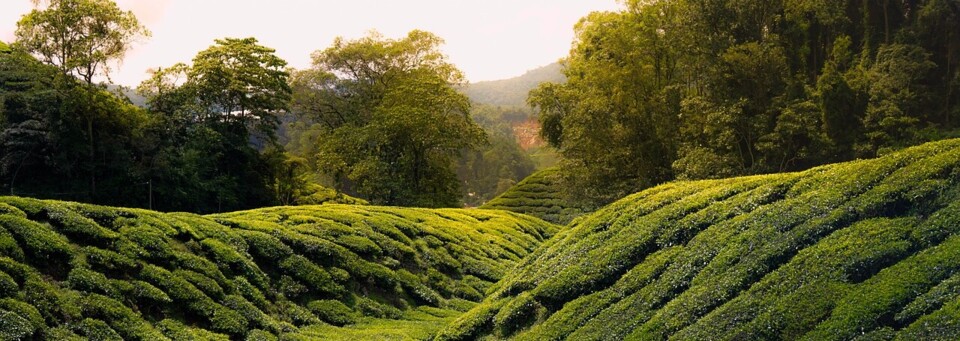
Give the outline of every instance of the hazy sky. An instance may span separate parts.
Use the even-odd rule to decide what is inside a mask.
[[[335,0],[115,0],[121,8],[133,11],[145,26],[152,31],[153,36],[137,44],[111,76],[115,83],[134,86],[146,77],[146,69],[182,62],[189,62],[195,54],[211,45],[216,38],[254,36],[264,45],[272,48],[293,67],[302,68],[310,65],[310,52],[328,47],[338,35],[349,39],[361,37],[371,30],[376,30],[391,38],[400,38],[413,29],[421,29],[435,33],[446,41],[442,49],[472,82],[513,77],[533,68],[554,62],[568,53],[573,36],[572,26],[583,16],[595,10],[614,10],[620,7],[615,0],[422,0],[407,1]],[[0,40],[12,42],[17,20],[32,8],[31,0],[0,0]]]

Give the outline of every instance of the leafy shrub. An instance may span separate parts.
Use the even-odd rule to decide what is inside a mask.
[[[320,321],[311,311],[306,308],[288,301],[280,304],[280,309],[285,320],[292,323],[297,326],[302,326],[320,323]]]
[[[118,237],[118,233],[102,227],[92,220],[62,205],[53,204],[45,207],[46,214],[51,223],[62,233],[69,236],[76,242],[96,243],[98,245],[106,245],[111,241]]]
[[[47,266],[51,263],[55,263],[62,262],[71,258],[70,248],[67,239],[46,227],[33,221],[18,217],[6,215],[0,217],[0,226],[13,234],[15,238],[19,241],[19,245],[25,249],[29,255],[29,259],[36,264],[41,264]]]
[[[45,334],[46,338],[51,340],[72,341],[84,341],[89,339],[84,338],[77,334],[66,326],[59,327],[47,330]]]
[[[90,340],[119,341],[125,340],[104,321],[90,318],[86,318],[80,322],[76,328],[77,332]]]
[[[67,281],[69,286],[75,290],[102,294],[116,298],[118,293],[112,285],[107,277],[102,274],[86,268],[76,267],[70,271]]]
[[[314,264],[304,257],[299,255],[294,255],[281,262],[279,266],[281,269],[292,277],[301,281],[308,286],[309,290],[322,293],[337,294],[343,291],[343,287],[333,281],[332,277],[328,272]]]
[[[24,339],[32,335],[36,330],[36,328],[28,319],[8,310],[0,309],[0,338],[7,340],[15,340]]]
[[[188,270],[176,270],[172,274],[186,280],[202,291],[205,294],[215,300],[222,298],[224,295],[224,291],[217,282],[199,273]]]
[[[4,202],[0,202],[0,215],[11,215],[23,218],[28,218],[26,213],[15,207]]]
[[[0,297],[9,297],[16,296],[19,290],[19,287],[15,280],[9,275],[2,271],[0,271]]]
[[[366,297],[357,297],[355,309],[365,316],[380,318],[397,319],[402,316],[402,312],[395,307],[381,303]]]
[[[307,304],[307,308],[311,311],[321,320],[330,324],[340,326],[357,323],[357,318],[356,313],[349,307],[339,301],[333,300],[315,300]]]
[[[129,339],[147,339],[151,340],[164,339],[165,337],[151,325],[145,321],[136,313],[121,303],[108,297],[95,294],[89,294],[84,297],[80,303],[84,316],[100,319],[107,322],[110,326],[124,338]]]
[[[172,340],[186,340],[209,341],[227,341],[231,339],[227,335],[215,333],[205,330],[186,326],[177,320],[169,319],[165,319],[157,323],[157,327],[164,335]]]
[[[137,267],[137,263],[133,260],[116,252],[91,246],[86,246],[81,249],[81,253],[85,255],[86,261],[93,267],[104,271],[125,272],[131,272],[135,271]]]
[[[250,332],[244,340],[251,341],[275,341],[279,339],[272,334],[263,330],[255,329]]]
[[[544,220],[559,224],[566,224],[575,218],[582,215],[589,210],[584,205],[575,203],[564,198],[559,180],[559,170],[555,168],[549,168],[533,173],[497,197],[484,204],[480,208],[503,210],[534,216]]]
[[[127,282],[125,282],[130,284],[130,288],[125,293],[126,296],[136,298],[142,301],[145,300],[149,302],[162,303],[169,303],[173,301],[164,291],[146,282],[135,280]]]
[[[11,234],[4,229],[0,227],[0,256],[9,257],[18,260],[24,260],[24,253],[18,244],[18,243]]]
[[[223,305],[235,311],[245,318],[249,323],[251,327],[256,327],[270,329],[276,329],[276,321],[267,315],[254,305],[241,296],[235,295],[229,295],[223,300]]]

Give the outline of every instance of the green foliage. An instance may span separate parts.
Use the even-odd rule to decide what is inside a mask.
[[[422,307],[416,310],[410,310],[399,319],[377,319],[365,318],[355,324],[343,327],[321,324],[310,326],[302,329],[299,335],[304,340],[310,340],[314,339],[340,341],[363,340],[428,340],[442,326],[452,320],[460,312],[440,309],[428,309]]]
[[[24,247],[30,258],[52,262],[48,265],[54,265],[65,260],[69,260],[71,254],[67,239],[53,231],[49,227],[41,225],[33,221],[22,218],[4,215],[6,216],[0,216],[0,227],[4,228],[14,236],[22,247]]]
[[[486,299],[439,332],[435,339],[507,339],[530,340],[553,339],[807,339],[812,340],[881,339],[949,339],[957,335],[956,273],[960,268],[960,224],[960,205],[956,201],[960,188],[960,140],[946,140],[893,153],[878,159],[822,166],[804,172],[666,184],[635,194],[578,220],[527,257],[488,292]]]
[[[565,224],[588,211],[584,202],[579,204],[572,198],[568,198],[562,189],[565,183],[561,176],[560,170],[556,168],[549,168],[535,173],[524,179],[519,183],[497,197],[484,204],[481,208],[488,209],[500,209],[533,216],[548,221],[559,224]]]
[[[352,309],[341,302],[336,300],[316,300],[307,304],[307,308],[311,310],[315,315],[323,321],[338,326],[357,323],[358,319],[356,314]]]
[[[399,330],[388,332],[425,337],[457,314],[446,307],[468,308],[513,265],[555,233],[558,227],[536,219],[508,212],[454,209],[437,210],[345,205],[289,206],[204,216],[7,197],[0,197],[6,213],[0,214],[0,323],[7,338],[191,339],[209,340],[293,338],[332,333],[332,325],[367,330],[344,332],[368,335],[374,326],[393,325]],[[322,333],[307,331],[322,325]]]
[[[80,322],[75,328],[79,333],[88,339],[97,340],[105,340],[114,341],[123,340],[123,338],[106,323],[104,321],[95,319],[87,318]]]
[[[48,63],[55,64],[65,73],[70,72],[84,79],[90,85],[94,76],[100,73],[106,73],[109,68],[107,62],[122,58],[132,42],[140,37],[149,36],[150,32],[142,26],[132,12],[122,10],[111,0],[55,0],[47,3],[47,7],[43,9],[35,9],[21,18],[16,25],[17,45],[38,56]]]
[[[189,82],[186,86],[196,92],[196,96],[207,110],[205,117],[220,121],[239,120],[242,125],[251,131],[251,135],[273,141],[279,121],[276,113],[286,110],[291,96],[291,90],[287,80],[289,76],[286,70],[286,62],[274,54],[275,50],[260,45],[254,37],[240,39],[234,38],[216,39],[216,44],[198,54],[193,60],[193,65],[187,72]]]
[[[488,137],[488,143],[480,146],[474,150],[466,151],[459,160],[457,171],[458,177],[463,183],[463,200],[467,206],[479,206],[503,192],[535,171],[536,166],[530,156],[521,147],[517,141],[521,138],[515,133],[514,125],[529,121],[529,113],[518,110],[505,109],[479,105],[473,105],[471,116],[474,121],[484,129]]]
[[[668,1],[626,1],[620,11],[590,13],[576,25],[573,47],[561,63],[566,82],[544,83],[529,93],[528,102],[538,113],[544,139],[559,150],[566,195],[602,205],[651,186],[674,179],[704,179],[805,170],[817,165],[882,155],[901,148],[949,136],[958,128],[960,43],[957,5],[952,1],[920,1],[897,4],[887,1],[785,1],[769,2],[672,0]]]
[[[470,149],[484,141],[484,132],[469,117],[470,101],[454,88],[463,82],[463,76],[438,49],[441,39],[427,32],[414,30],[401,40],[386,39],[376,33],[354,41],[337,38],[331,47],[315,53],[313,68],[297,71],[292,78],[293,97],[292,108],[301,122],[294,126],[293,141],[305,146],[299,155],[315,163],[318,171],[332,178],[336,189],[358,194],[376,204],[430,207],[459,206],[460,190],[452,164],[463,149]]]
[[[187,326],[176,320],[170,319],[165,319],[158,322],[157,326],[164,334],[164,335],[172,340],[187,340],[222,341],[231,340],[228,336],[212,332],[202,329],[195,328]]]

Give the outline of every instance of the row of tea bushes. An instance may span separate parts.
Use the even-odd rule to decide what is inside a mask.
[[[537,172],[529,176],[497,197],[484,204],[481,208],[503,210],[525,214],[537,217],[544,220],[558,224],[565,225],[575,218],[585,214],[586,210],[582,207],[564,198],[560,187],[559,172],[557,168],[549,168]]]
[[[182,213],[169,213],[0,196],[0,339],[126,339],[130,340],[197,339],[284,339],[309,337],[300,331],[325,326],[336,328],[371,320],[403,319],[411,312],[431,307],[447,313],[469,309],[512,266],[557,231],[557,227],[541,220],[509,212],[455,209],[437,210],[339,205],[281,207],[207,216]]]
[[[575,222],[533,253],[492,289],[486,300],[454,321],[436,336],[441,340],[461,340],[485,337],[525,340],[668,339],[805,339],[809,340],[892,339],[960,339],[960,199],[960,139],[922,145],[875,159],[819,167],[804,172],[704,181],[670,183],[633,195]]]

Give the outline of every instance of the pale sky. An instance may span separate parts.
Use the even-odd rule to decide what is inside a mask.
[[[310,54],[314,51],[327,48],[338,35],[350,39],[362,37],[370,30],[376,30],[390,38],[400,38],[413,29],[427,30],[443,38],[446,43],[441,48],[472,82],[501,79],[517,76],[528,70],[554,62],[568,54],[573,37],[573,25],[591,11],[620,9],[620,5],[614,0],[416,0],[409,1],[341,0],[336,1],[318,0],[115,0],[122,9],[132,10],[154,36],[137,44],[111,76],[115,83],[136,87],[145,78],[147,69],[168,66],[178,62],[188,62],[200,51],[210,46],[216,38],[254,36],[262,44],[277,50],[277,54],[296,69],[310,66]],[[12,42],[17,20],[32,9],[31,0],[0,0],[0,40]]]

